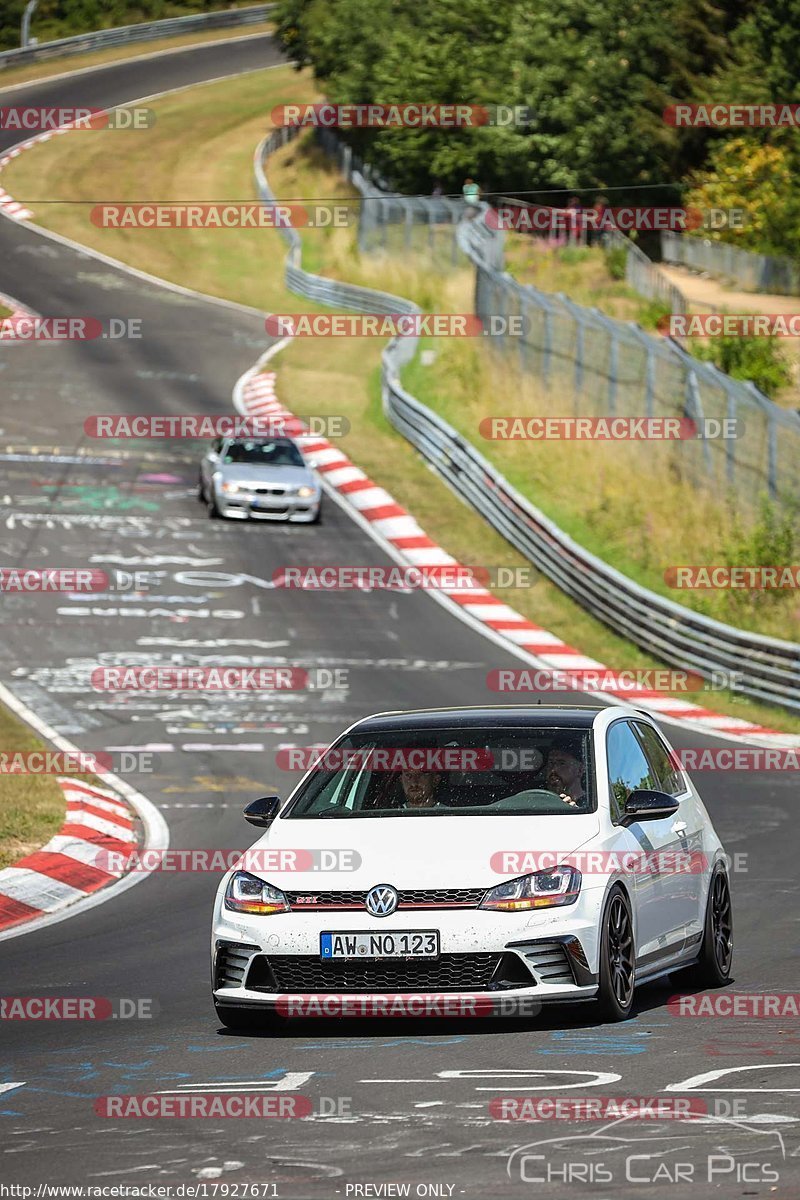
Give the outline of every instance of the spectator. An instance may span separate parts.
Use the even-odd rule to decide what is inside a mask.
[[[592,223],[590,226],[591,235],[589,239],[590,244],[602,244],[603,234],[607,231],[604,225],[604,215],[608,206],[608,199],[604,196],[600,195],[595,200],[591,210],[593,214]]]
[[[569,200],[567,205],[568,215],[568,230],[569,240],[574,242],[583,243],[585,239],[584,233],[585,229],[585,224],[583,220],[583,206],[578,196],[572,196]]]
[[[467,216],[473,219],[478,210],[480,202],[480,188],[471,177],[467,177],[464,182],[462,189],[462,194],[467,206]]]

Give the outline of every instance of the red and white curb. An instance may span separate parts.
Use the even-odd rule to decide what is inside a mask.
[[[68,778],[58,778],[66,800],[66,818],[60,830],[46,845],[7,868],[0,870],[0,929],[6,929],[70,906],[121,878],[123,871],[111,869],[108,852],[127,855],[138,842],[136,814],[126,802],[112,792]],[[99,857],[104,864],[102,868],[94,865]]]
[[[460,564],[427,536],[414,517],[346,457],[339,448],[325,438],[303,434],[294,437],[303,452],[313,459],[326,486],[357,513],[359,519],[391,551],[396,560],[418,568]],[[473,589],[438,587],[432,590],[456,605],[465,617],[479,624],[510,651],[535,666],[562,670],[586,668],[613,675],[604,665],[562,641],[558,636],[535,624],[482,586]],[[619,688],[598,692],[587,689],[587,696],[640,706],[669,721],[685,724],[703,732],[772,745],[800,746],[800,738],[777,731],[648,689]],[[272,347],[257,365],[240,378],[234,390],[234,404],[241,415],[298,420],[276,397],[276,373],[262,371],[261,366],[287,343],[286,339]]]
[[[0,292],[0,304],[12,310],[9,315],[0,319],[0,342],[11,343],[22,340],[16,337],[16,322],[36,316],[36,314],[22,306],[17,300]]]

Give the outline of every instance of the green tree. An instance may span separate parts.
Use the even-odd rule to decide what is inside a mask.
[[[565,0],[556,7],[543,0],[441,0],[430,6],[416,0],[284,0],[279,11],[279,33],[285,49],[311,65],[331,101],[340,103],[416,101],[528,107],[534,115],[530,125],[448,130],[368,130],[350,138],[399,188],[425,190],[439,177],[454,191],[468,173],[491,192],[561,189],[631,188],[675,179],[685,164],[692,137],[665,124],[662,113],[667,103],[694,96],[698,80],[721,61],[730,18],[709,0]]]

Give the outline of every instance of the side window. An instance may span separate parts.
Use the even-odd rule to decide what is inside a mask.
[[[659,785],[641,746],[628,721],[621,720],[616,722],[610,727],[607,737],[607,752],[611,810],[612,818],[615,822],[619,820],[626,801],[631,792],[637,789],[658,789]]]
[[[677,796],[685,792],[687,787],[678,762],[672,759],[664,743],[654,728],[642,722],[634,722],[635,728],[642,743],[649,762],[658,782],[656,787],[670,795]]]

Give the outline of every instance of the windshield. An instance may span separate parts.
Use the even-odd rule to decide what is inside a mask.
[[[299,451],[293,442],[287,440],[281,441],[250,441],[229,442],[225,450],[223,458],[224,463],[268,464],[272,466],[285,466],[304,467],[304,462]]]
[[[338,818],[512,815],[568,815],[596,810],[590,730],[566,728],[397,731],[348,736],[320,755],[306,783],[284,818]]]

